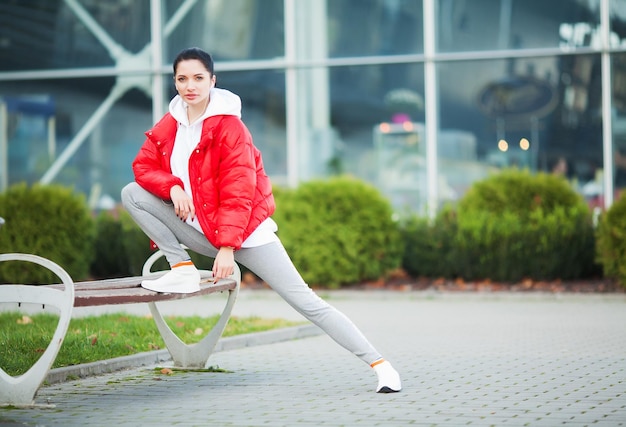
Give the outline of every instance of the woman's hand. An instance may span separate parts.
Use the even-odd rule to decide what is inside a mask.
[[[193,204],[193,200],[189,196],[183,189],[180,185],[174,185],[170,190],[170,197],[173,203],[176,215],[182,220],[185,221],[189,218],[193,219],[195,216],[195,208]]]
[[[215,258],[213,266],[213,272],[214,282],[216,282],[220,279],[225,278],[233,274],[234,270],[234,249],[231,247],[221,247],[218,252],[217,256]]]

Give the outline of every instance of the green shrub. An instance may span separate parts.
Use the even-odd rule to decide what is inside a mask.
[[[563,177],[545,173],[531,174],[528,170],[506,169],[483,180],[475,182],[459,202],[458,207],[459,214],[474,212],[488,212],[499,214],[506,211],[515,213],[525,220],[534,209],[542,209],[546,212],[550,212],[559,207],[587,207],[585,201],[570,185]]]
[[[442,209],[431,223],[428,218],[415,215],[407,217],[401,224],[401,232],[405,248],[402,260],[402,268],[410,275],[414,277],[455,277],[457,273],[457,268],[452,259],[454,241],[457,231],[456,213],[449,206]]]
[[[605,276],[617,280],[622,286],[626,287],[626,198],[622,194],[608,210],[600,216],[596,236],[597,260],[601,265]]]
[[[458,204],[459,233],[455,247],[461,268],[459,274],[468,279],[490,279],[506,281],[516,281],[526,277],[537,280],[554,279],[574,279],[592,275],[598,271],[594,261],[594,234],[590,211],[583,198],[561,177],[543,173],[532,174],[526,171],[512,169],[504,171],[474,184]]]
[[[563,178],[542,173],[533,175],[526,171],[508,170],[475,183],[459,202],[455,210],[451,207],[442,210],[432,222],[416,219],[414,225],[404,227],[406,248],[403,266],[410,274],[430,277],[461,278],[468,280],[492,280],[512,282],[527,278],[538,280],[559,279],[573,279],[593,276],[599,272],[594,260],[594,233],[590,212],[582,197],[575,192]]]
[[[538,280],[573,279],[586,276],[592,271],[593,257],[593,231],[586,209],[581,212],[580,207],[560,208],[549,212],[539,209],[533,210],[525,220],[519,214],[506,210],[499,215],[489,212],[475,212],[471,215],[458,216],[458,233],[455,240],[453,257],[456,261],[457,275],[469,280],[488,279],[513,282],[526,278]]]
[[[124,277],[129,275],[129,270],[125,252],[123,247],[121,237],[122,231],[121,224],[114,211],[101,211],[96,218],[96,236],[94,245],[95,255],[94,260],[91,266],[91,272],[94,278],[105,278]]]
[[[54,185],[35,185],[30,187],[25,184],[19,184],[10,187],[6,192],[0,194],[0,215],[6,219],[6,224],[0,231],[0,253],[14,252],[35,254],[49,259],[63,267],[74,280],[87,279],[94,254],[93,246],[95,231],[94,221],[82,195],[74,193],[72,189]],[[4,283],[30,283],[35,284],[58,283],[58,277],[48,270],[35,264],[11,261],[0,263],[0,281]]]
[[[279,226],[278,233],[286,249],[305,280],[310,284],[336,288],[342,285],[381,278],[400,265],[403,249],[398,225],[392,218],[393,213],[390,203],[377,189],[357,179],[343,176],[322,180],[315,180],[302,184],[296,189],[280,189],[275,192],[277,208],[274,218]]]

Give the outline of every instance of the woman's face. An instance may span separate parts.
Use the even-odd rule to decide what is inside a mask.
[[[208,101],[210,91],[215,83],[215,76],[210,74],[202,62],[196,59],[192,59],[179,62],[176,69],[175,82],[176,90],[186,103],[192,106],[205,106]]]

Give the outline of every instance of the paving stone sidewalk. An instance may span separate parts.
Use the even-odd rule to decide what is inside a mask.
[[[0,426],[429,426],[626,426],[626,294],[555,294],[394,292],[361,292],[322,292],[322,296],[353,319],[368,337],[401,372],[404,389],[401,393],[385,395],[373,393],[376,382],[373,371],[325,335],[214,353],[210,362],[231,373],[203,373],[181,372],[168,376],[145,367],[42,387],[35,401],[57,405],[54,409],[0,409]],[[271,292],[255,291],[242,293],[235,315],[257,314],[295,318],[299,317]]]

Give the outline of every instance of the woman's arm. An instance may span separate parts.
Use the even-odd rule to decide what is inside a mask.
[[[175,137],[177,130],[177,122],[168,112],[153,128],[145,133],[146,138],[135,159],[132,166],[136,182],[145,189],[155,195],[165,200],[169,200],[171,196],[169,191],[176,185],[184,187],[182,180],[171,174],[170,157],[172,153]]]

